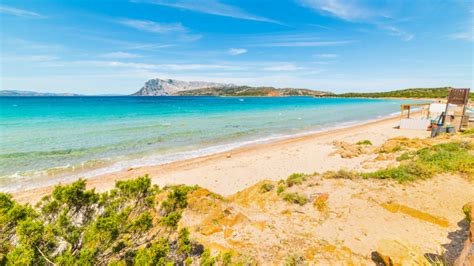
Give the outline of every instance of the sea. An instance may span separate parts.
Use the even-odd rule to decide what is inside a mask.
[[[80,96],[76,97],[0,97],[0,192],[12,192],[90,177],[141,166],[158,165],[220,152],[243,146],[268,142],[338,128],[346,127],[397,114],[404,100],[295,97],[140,97],[127,96],[107,97]]]

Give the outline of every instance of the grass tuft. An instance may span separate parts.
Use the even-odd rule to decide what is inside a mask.
[[[323,174],[324,179],[325,178],[332,179],[354,179],[358,177],[359,175],[358,173],[351,171],[346,170],[344,169],[340,169],[342,170],[334,171],[328,171]]]
[[[286,183],[288,187],[290,187],[294,185],[299,185],[303,183],[306,179],[306,175],[302,173],[293,173],[286,179]]]
[[[296,204],[303,206],[304,205],[308,202],[308,198],[295,192],[291,192],[293,193],[282,193],[281,196],[284,200],[291,203]]]
[[[363,140],[356,143],[358,145],[373,145],[371,141],[369,140]]]
[[[261,188],[260,186],[260,191],[261,193],[265,193],[270,191],[274,189],[275,186],[273,184],[265,183],[266,184],[262,184]]]

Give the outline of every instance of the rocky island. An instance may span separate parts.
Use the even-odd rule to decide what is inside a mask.
[[[307,89],[295,88],[287,88],[261,87],[241,86],[237,85],[199,81],[191,81],[191,82],[169,79],[164,80],[159,78],[148,80],[141,89],[132,95],[135,96],[311,96],[318,97],[331,96],[335,95],[334,93]]]

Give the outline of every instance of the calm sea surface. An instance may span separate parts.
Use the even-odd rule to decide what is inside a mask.
[[[87,177],[132,167],[164,163],[222,151],[241,146],[337,127],[341,127],[389,115],[399,111],[401,100],[347,99],[299,97],[253,98],[219,97],[0,97],[0,191],[14,191],[79,177]]]

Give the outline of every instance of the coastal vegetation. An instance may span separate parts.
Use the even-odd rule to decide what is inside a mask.
[[[353,93],[354,92],[349,93],[337,94],[337,97],[354,98],[362,97],[375,98],[446,98],[448,95],[450,87],[442,87],[438,88],[412,88],[385,92]],[[470,93],[470,99],[474,101],[474,93]]]
[[[197,89],[180,91],[175,94],[177,96],[233,96],[240,97],[259,96],[257,97],[266,96],[307,96],[322,97],[335,95],[333,93],[321,91],[312,90],[308,89],[290,88],[259,87],[241,86],[225,86],[223,87],[217,87]]]
[[[86,181],[80,180],[66,186],[57,186],[51,195],[43,198],[35,207],[18,204],[8,194],[0,193],[0,265],[95,265],[99,264],[120,265],[163,265],[171,263],[189,263],[195,261],[209,261],[214,260],[201,244],[190,239],[188,228],[178,228],[182,210],[187,207],[187,194],[197,187],[180,186],[161,188],[151,185],[150,177],[144,176],[128,181],[118,181],[114,189],[108,192],[100,193],[86,189]]]

